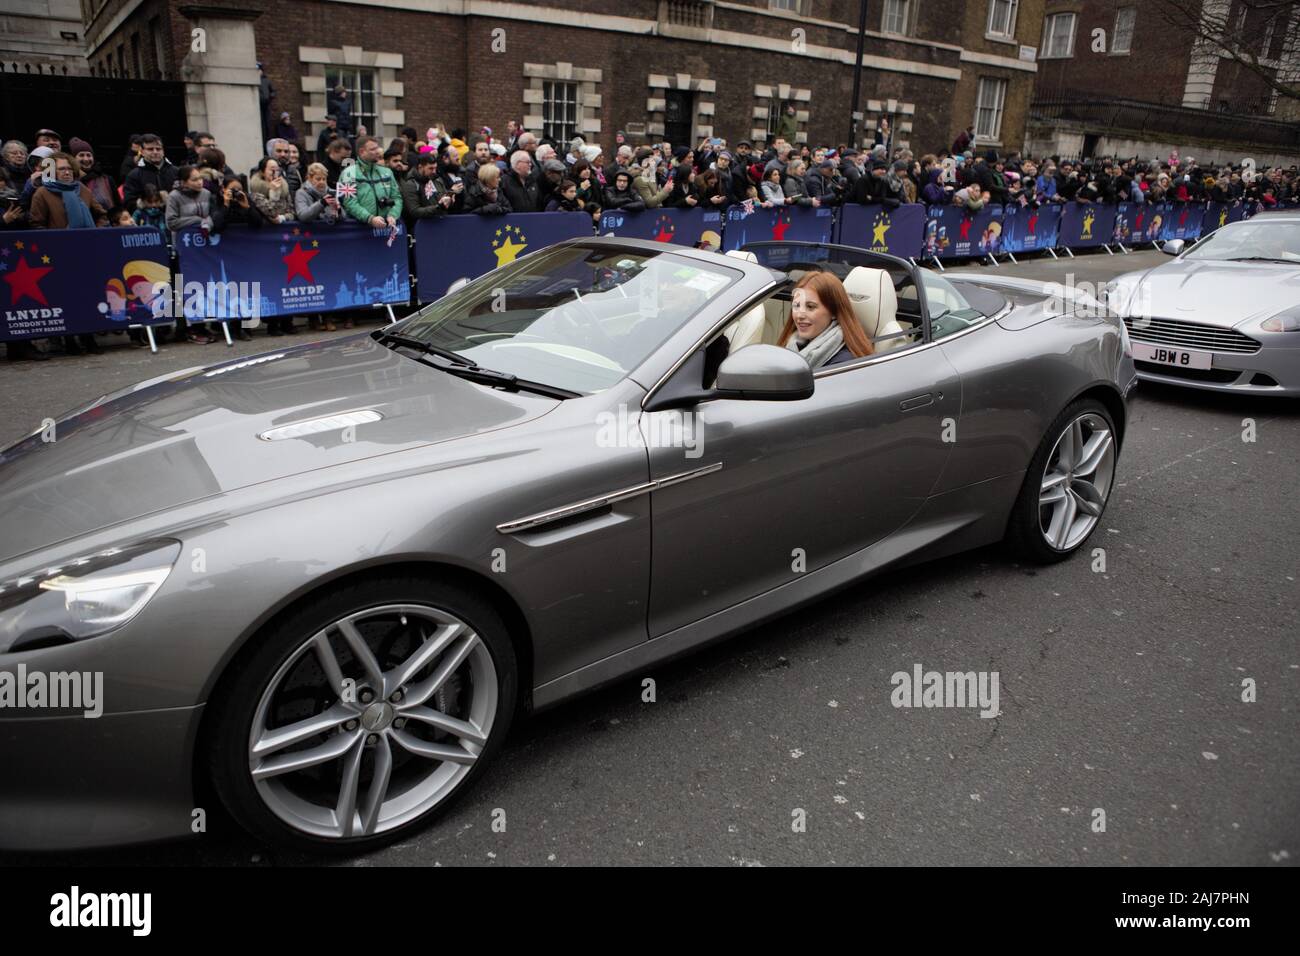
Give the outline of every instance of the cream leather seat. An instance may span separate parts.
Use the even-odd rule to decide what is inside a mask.
[[[723,334],[729,339],[731,353],[748,345],[763,343],[766,324],[765,306],[761,303],[752,308],[739,318],[727,326]],[[723,255],[755,263],[759,261],[754,253],[740,250],[730,250]]]
[[[896,318],[898,304],[896,291],[889,273],[885,270],[859,266],[850,270],[844,284],[858,321],[870,339],[903,331]],[[909,340],[905,337],[899,337],[872,344],[878,353],[906,344]]]

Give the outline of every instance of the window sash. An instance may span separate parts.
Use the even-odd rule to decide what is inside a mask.
[[[1117,10],[1114,31],[1114,41],[1111,48],[1111,53],[1127,53],[1131,51],[1131,45],[1135,27],[1137,7],[1123,7]]]
[[[1014,38],[1018,0],[990,0],[989,13],[986,30],[989,35]]]
[[[565,143],[573,139],[577,132],[578,108],[577,83],[562,81],[543,81],[543,135]]]
[[[331,67],[326,70],[326,88],[330,91],[341,82],[348,91],[352,104],[353,131],[362,124],[366,127],[368,135],[378,135],[378,115],[376,89],[376,76],[373,70],[351,67]]]
[[[1071,56],[1073,51],[1076,16],[1073,12],[1048,15],[1044,23],[1043,58],[1059,58]]]
[[[1007,84],[1005,79],[985,77],[981,77],[979,82],[975,122],[977,139],[999,140]]]
[[[910,0],[885,0],[883,10],[881,32],[899,35],[908,35],[909,29],[910,9],[911,5]]]

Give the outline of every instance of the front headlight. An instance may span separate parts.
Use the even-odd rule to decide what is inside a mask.
[[[99,636],[122,626],[137,616],[167,579],[181,550],[180,542],[162,538],[122,548],[112,548],[0,583],[0,654],[54,645]]]
[[[1263,321],[1259,327],[1261,331],[1278,333],[1300,331],[1300,310],[1291,310],[1271,317]]]

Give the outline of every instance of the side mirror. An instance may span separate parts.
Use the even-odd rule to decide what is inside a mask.
[[[1183,252],[1186,244],[1184,240],[1178,239],[1168,240],[1161,248],[1161,251],[1168,255],[1177,256]]]
[[[785,401],[801,400],[810,397],[814,390],[813,373],[806,360],[793,351],[771,345],[755,344],[743,348],[724,359],[718,370],[714,388],[701,388],[699,384],[704,375],[706,361],[705,350],[699,349],[644,407],[647,412],[676,408],[684,408],[719,399]]]
[[[463,276],[453,281],[448,287],[445,294],[449,295],[468,285],[471,279]]]
[[[773,345],[755,344],[741,349],[724,360],[718,370],[715,387],[719,398],[749,400],[792,401],[810,398],[814,390],[813,372],[806,360],[793,350]]]

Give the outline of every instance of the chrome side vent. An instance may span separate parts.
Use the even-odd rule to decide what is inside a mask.
[[[363,424],[379,421],[384,417],[374,409],[362,409],[297,422],[267,430],[259,434],[259,438],[266,441],[276,441],[341,430]]]

